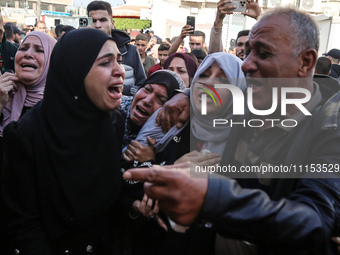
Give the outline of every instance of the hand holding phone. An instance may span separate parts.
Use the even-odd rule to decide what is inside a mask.
[[[189,36],[193,34],[194,30],[191,26],[192,25],[186,25],[182,28],[180,36],[183,40],[186,36]]]
[[[186,24],[191,26],[192,28],[193,26],[193,31],[189,34],[194,34],[195,28],[195,17],[193,16],[187,16],[187,22]]]

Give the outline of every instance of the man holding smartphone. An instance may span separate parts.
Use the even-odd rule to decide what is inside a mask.
[[[214,24],[211,30],[211,33],[209,45],[209,54],[216,52],[223,52],[223,46],[221,38],[222,34],[223,20],[228,13],[228,15],[232,14],[235,6],[231,5],[226,5],[233,2],[233,0],[220,0],[217,5],[217,12]],[[258,4],[258,0],[246,0],[246,12],[242,12],[241,14],[248,16],[252,18],[256,19],[260,16],[261,12],[261,8]],[[242,61],[244,58],[244,44],[248,37],[245,32],[241,32],[247,30],[241,30],[238,35],[236,45],[236,54]],[[243,50],[243,54],[239,53]],[[237,45],[241,45],[238,47]],[[249,30],[248,33],[249,35]]]
[[[195,49],[199,49],[206,50],[205,35],[205,33],[201,31],[196,30],[195,32],[193,27],[190,25],[186,24],[182,29],[181,33],[173,43],[169,51],[169,55],[175,53],[186,36],[189,36],[189,41],[190,51],[194,50]]]
[[[130,71],[126,71],[126,77],[124,81],[124,95],[134,95],[136,88],[134,85],[141,85],[146,78],[139,54],[136,47],[133,45],[129,44],[131,39],[125,32],[115,29],[114,28],[114,21],[112,17],[112,9],[110,3],[103,1],[92,1],[87,7],[88,16],[93,19],[93,28],[102,30],[113,37],[117,43],[117,45],[122,55],[124,67]]]

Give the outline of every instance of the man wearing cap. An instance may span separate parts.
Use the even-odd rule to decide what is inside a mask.
[[[21,35],[24,35],[25,37],[25,32],[21,31],[14,23],[9,22],[7,23],[6,24],[6,25],[10,25],[12,27],[13,31],[14,39],[13,38],[14,44],[18,47],[21,43],[21,39],[22,41]]]
[[[11,26],[13,27],[14,38],[14,42],[19,45],[21,44],[22,37],[20,36],[23,35],[25,36],[25,32],[21,31],[18,27],[14,25],[15,26]]]
[[[7,41],[6,38],[4,31],[4,27],[2,15],[0,15],[0,68],[1,74],[2,74],[6,72],[14,72],[14,59],[17,49],[17,47],[13,44]]]
[[[331,49],[326,55],[331,61],[332,62],[331,73],[328,75],[337,79],[339,79],[340,75],[340,64],[339,66],[340,58],[340,50],[338,49]]]

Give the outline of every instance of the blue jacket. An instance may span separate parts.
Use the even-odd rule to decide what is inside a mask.
[[[339,79],[340,75],[340,65],[338,64],[332,64],[331,69],[331,73],[329,74],[331,77],[335,77],[333,78]]]
[[[277,178],[272,180],[269,190],[254,189],[251,185],[252,181],[243,180],[242,182],[218,176],[218,178],[209,178],[208,190],[201,216],[204,220],[213,222],[218,232],[225,237],[248,241],[257,245],[259,249],[258,254],[338,254],[336,245],[331,241],[331,236],[338,236],[340,232],[340,185],[339,172],[329,174],[330,179],[322,178],[318,179],[306,172],[294,179]],[[324,104],[313,111],[313,115],[297,126],[282,153],[281,164],[286,165],[308,165],[316,163],[339,167],[340,163],[340,93],[337,93]],[[239,138],[246,133],[244,128],[232,129],[225,154],[223,158],[225,164],[238,165],[233,156]]]

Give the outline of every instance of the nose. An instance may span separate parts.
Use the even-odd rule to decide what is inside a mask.
[[[98,20],[97,20],[94,25],[94,26],[96,29],[101,28],[101,22]]]
[[[125,79],[125,75],[126,75],[125,69],[123,65],[118,64],[118,63],[117,61],[113,67],[112,72],[112,76],[117,77],[122,77],[123,81]]]
[[[204,80],[204,84],[205,83],[209,85],[217,84],[216,83],[215,77],[216,79],[215,75],[212,75],[208,77]]]
[[[33,58],[33,51],[32,47],[29,47],[25,52],[24,57],[27,58]]]
[[[245,75],[254,73],[255,72],[256,72],[258,68],[257,65],[255,56],[251,52],[244,60],[243,64],[242,65],[242,71],[243,71]]]
[[[153,102],[153,94],[148,94],[143,100],[143,104],[146,106],[151,107]]]

